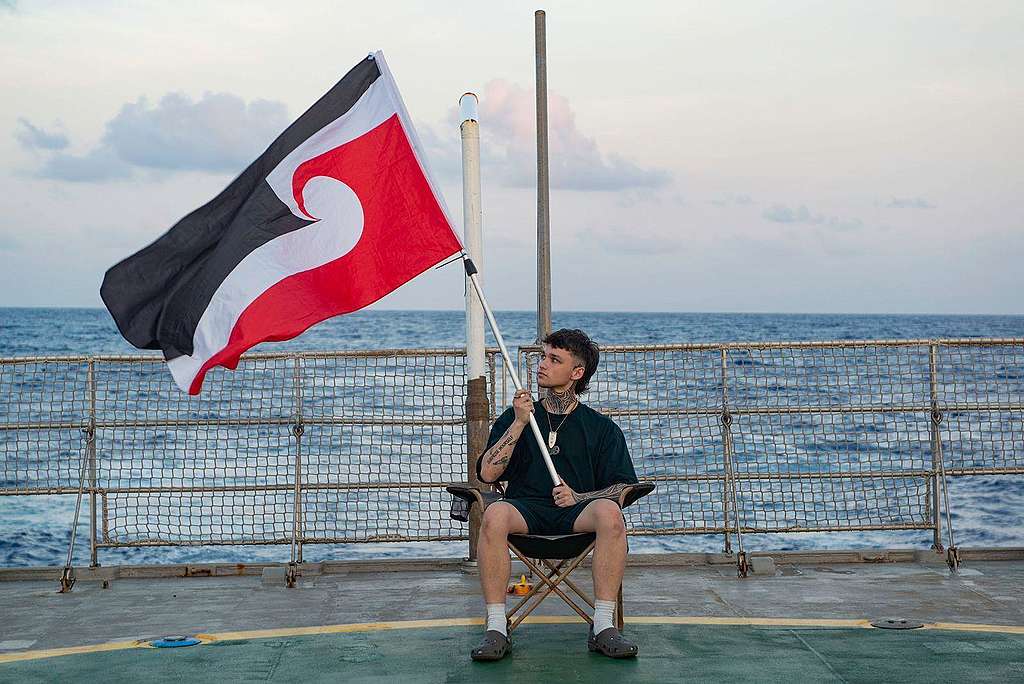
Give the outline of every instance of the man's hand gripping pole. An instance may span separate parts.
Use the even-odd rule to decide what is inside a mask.
[[[484,312],[498,345],[503,358],[505,366],[517,391],[523,389],[515,367],[512,361],[492,312],[485,298],[477,278],[477,270],[471,259],[464,253],[464,264],[467,275],[481,303]],[[533,413],[531,412],[529,419],[531,429],[553,482],[556,487],[562,483],[554,466],[549,452]]]

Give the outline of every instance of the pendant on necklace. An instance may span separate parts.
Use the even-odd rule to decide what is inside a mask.
[[[556,444],[557,436],[557,431],[550,431],[548,437],[548,444],[549,450],[554,449]]]
[[[556,446],[550,449],[549,450],[549,455],[554,456],[558,455],[560,452],[560,446]]]

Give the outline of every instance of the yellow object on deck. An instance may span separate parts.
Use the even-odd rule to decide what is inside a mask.
[[[525,574],[522,574],[519,582],[509,586],[508,593],[522,596],[528,594],[532,589],[532,584],[527,582]]]

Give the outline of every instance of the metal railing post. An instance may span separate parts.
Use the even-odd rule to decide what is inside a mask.
[[[941,521],[939,473],[941,458],[941,445],[939,441],[938,425],[933,419],[938,406],[937,383],[937,348],[933,342],[929,347],[930,408],[929,416],[930,438],[930,443],[932,459],[930,483],[933,526],[933,540],[932,549],[941,554],[945,550],[941,538],[942,528]]]
[[[955,543],[951,519],[951,514],[948,489],[948,484],[945,473],[940,427],[943,415],[938,403],[937,382],[937,344],[933,342],[929,347],[929,357],[931,392],[931,436],[933,455],[933,469],[937,470],[938,480],[933,488],[934,492],[938,493],[938,487],[941,486],[946,518],[946,528],[948,545],[946,552],[947,563],[953,573],[958,571],[961,563],[958,548]],[[939,515],[936,513],[936,530],[939,524]],[[940,542],[936,551],[942,550]],[[938,503],[936,498],[935,505],[937,510]]]
[[[734,467],[734,451],[731,427],[733,419],[729,408],[727,374],[728,361],[727,350],[724,346],[720,351],[721,357],[722,402],[721,425],[726,473],[726,485],[724,495],[726,534],[726,553],[731,553],[728,537],[728,514],[730,502],[735,522],[735,531],[738,551],[737,556],[737,572],[739,577],[746,577],[748,573],[748,562],[743,544],[737,494],[737,486]]]
[[[90,567],[98,567],[97,506],[97,471],[96,448],[96,393],[95,360],[90,358],[88,364],[87,383],[89,394],[89,430],[90,438],[86,444],[90,473]]]
[[[67,593],[71,591],[76,581],[73,564],[74,551],[82,501],[85,489],[86,478],[89,471],[91,462],[90,453],[94,453],[95,443],[95,421],[94,414],[91,414],[86,426],[80,430],[86,439],[81,459],[79,484],[70,535],[69,547],[65,566],[62,571],[59,581],[60,585],[59,593]],[[91,357],[87,362],[87,389],[91,394],[93,383],[93,361]],[[95,550],[95,529],[93,525],[92,538],[93,536],[92,546]],[[96,507],[93,505],[93,513]]]
[[[295,439],[294,496],[294,505],[292,527],[291,552],[291,558],[286,576],[286,585],[294,588],[298,574],[298,567],[302,562],[302,436],[304,432],[303,412],[302,371],[301,356],[292,357],[294,402],[294,421],[291,432]]]
[[[498,390],[497,385],[496,358],[495,354],[487,354],[488,374],[488,386],[490,390],[489,395],[489,407],[490,415],[497,416],[497,394]]]
[[[719,417],[723,444],[723,454],[726,476],[722,483],[723,510],[725,531],[724,536],[724,554],[732,554],[732,546],[729,528],[731,493],[731,466],[730,462],[731,442],[731,415],[728,411],[727,396],[727,358],[726,349],[720,351],[721,357],[721,379],[723,395],[722,412]],[[730,425],[726,426],[726,416],[729,416]]]

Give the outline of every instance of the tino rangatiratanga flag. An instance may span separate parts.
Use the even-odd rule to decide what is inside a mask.
[[[206,372],[215,365],[235,368],[242,353],[260,342],[290,339],[327,318],[363,308],[463,249],[444,208],[437,186],[431,181],[419,142],[383,55],[379,51],[358,64],[283,133],[217,197],[179,221],[152,244],[106,271],[100,294],[123,336],[138,349],[161,349],[177,385],[191,394],[199,394]]]

